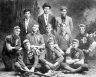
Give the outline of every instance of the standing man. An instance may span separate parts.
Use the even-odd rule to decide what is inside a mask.
[[[21,40],[23,41],[25,38],[27,34],[32,32],[32,27],[36,22],[31,16],[31,10],[29,9],[25,9],[24,12],[24,17],[22,21],[20,22],[21,32]]]
[[[42,7],[44,11],[44,13],[38,17],[38,22],[40,26],[39,29],[41,34],[47,33],[46,32],[45,27],[47,26],[45,25],[48,25],[49,22],[52,26],[53,30],[53,32],[56,31],[57,27],[56,26],[56,20],[54,16],[50,14],[49,13],[49,9],[50,11],[51,7],[49,3],[44,3],[44,5]]]
[[[5,66],[5,69],[9,71],[9,70],[13,70],[14,68],[14,64],[16,60],[16,54],[21,48],[21,41],[19,36],[20,32],[20,27],[19,26],[15,26],[13,30],[13,34],[6,36],[3,49],[2,52],[2,59]]]
[[[60,10],[61,14],[61,17],[57,18],[57,23],[58,27],[59,27],[61,23],[65,23],[67,26],[67,31],[72,37],[72,33],[71,35],[73,28],[73,23],[72,18],[67,15],[67,7],[65,6],[61,6]]]

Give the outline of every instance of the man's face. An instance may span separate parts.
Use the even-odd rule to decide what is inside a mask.
[[[64,8],[61,12],[61,16],[65,17],[67,13],[67,10],[65,9]]]
[[[66,25],[64,23],[61,27],[62,32],[63,31],[66,31]]]
[[[54,48],[54,42],[51,42],[48,44],[50,49],[53,50]]]
[[[30,46],[31,46],[29,42],[28,42],[24,44],[24,48],[27,50],[30,50]]]
[[[85,33],[85,27],[80,27],[80,33],[83,34]]]
[[[73,48],[76,48],[74,49],[78,48],[79,44],[77,42],[73,42],[72,44]]]
[[[20,29],[15,29],[14,32],[15,35],[18,36],[19,36],[20,32]]]
[[[39,25],[35,24],[32,28],[33,31],[36,32],[39,30]]]
[[[47,33],[51,33],[52,29],[50,25],[49,27],[46,27],[46,29]]]
[[[30,11],[26,11],[28,12],[25,12],[25,16],[26,18],[30,18],[31,14]]]
[[[44,7],[44,9],[43,9],[45,14],[48,14],[50,9],[49,7]]]

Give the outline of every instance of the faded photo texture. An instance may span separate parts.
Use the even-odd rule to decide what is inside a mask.
[[[78,29],[79,24],[85,24],[86,26],[87,32],[90,33],[90,34],[95,32],[96,30],[96,0],[0,0],[0,68],[1,72],[3,71],[4,72],[3,70],[4,66],[1,60],[2,54],[1,56],[2,49],[4,42],[5,37],[11,33],[12,33],[12,31],[13,27],[17,25],[17,23],[23,16],[23,10],[26,8],[30,8],[32,12],[31,11],[33,19],[37,21],[38,16],[42,14],[43,12],[42,5],[46,2],[48,2],[51,6],[52,7],[50,13],[56,17],[56,18],[60,16],[60,6],[64,5],[67,6],[68,10],[67,12],[68,16],[72,17],[73,21],[73,24],[74,28],[72,32],[72,35],[74,39],[75,37],[79,32]],[[96,75],[96,50],[95,50],[91,53],[89,53],[89,63],[91,68],[92,66],[92,69],[85,75],[68,75],[69,76],[68,77],[72,76],[70,77],[95,77]],[[11,76],[10,72],[7,76],[3,75],[8,73],[5,73],[3,74],[1,73],[0,74],[2,74],[2,76],[3,77],[11,77],[10,74]],[[96,41],[96,36],[94,38]],[[67,74],[66,76],[64,77],[67,77]],[[13,75],[12,77],[14,77]],[[1,77],[1,75],[0,76]]]

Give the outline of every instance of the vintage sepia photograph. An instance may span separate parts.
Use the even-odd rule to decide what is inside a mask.
[[[96,0],[0,0],[0,77],[96,77]]]

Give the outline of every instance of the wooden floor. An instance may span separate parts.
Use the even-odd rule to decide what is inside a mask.
[[[89,67],[90,67],[89,71],[83,74],[65,74],[65,77],[96,77],[96,60],[89,60],[88,64],[89,62]],[[2,62],[0,64],[0,77],[18,77],[20,76],[16,76],[15,73],[16,72],[10,71],[12,72],[8,72],[4,71],[4,66]]]

